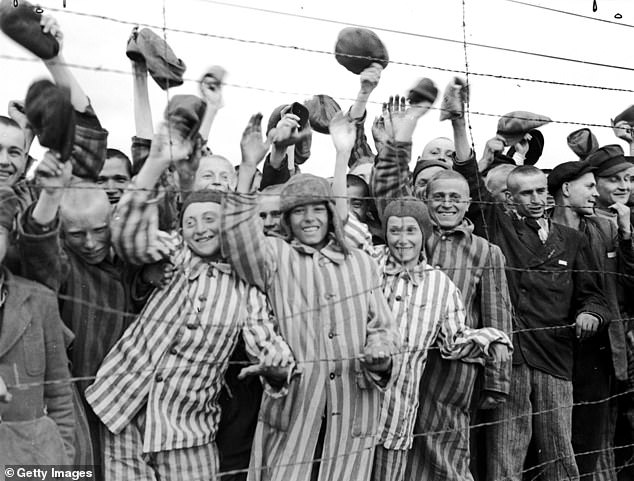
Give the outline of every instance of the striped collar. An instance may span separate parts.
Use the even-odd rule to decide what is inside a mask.
[[[314,256],[315,253],[319,253],[334,263],[341,264],[345,259],[345,255],[341,250],[336,241],[334,235],[330,234],[329,242],[323,248],[319,250],[302,243],[295,238],[291,239],[290,244],[294,249],[303,254]]]
[[[427,271],[430,267],[425,262],[424,254],[422,253],[418,264],[413,268],[407,268],[402,264],[389,252],[383,269],[385,274],[389,276],[399,276],[405,280],[409,280],[416,286],[422,283]]]
[[[187,278],[191,281],[195,280],[206,270],[209,275],[212,276],[215,271],[229,275],[233,274],[233,269],[230,264],[222,261],[223,259],[216,261],[208,261],[196,255],[188,249],[188,258],[185,259],[183,263],[185,266]]]

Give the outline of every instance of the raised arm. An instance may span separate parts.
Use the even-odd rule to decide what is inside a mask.
[[[200,93],[205,100],[207,107],[200,126],[199,132],[205,144],[208,142],[211,128],[218,112],[224,105],[222,90],[222,81],[226,72],[220,67],[213,67],[203,78],[200,83]]]
[[[333,187],[333,194],[335,198],[337,211],[341,219],[346,222],[348,215],[347,182],[346,180],[347,162],[355,142],[355,127],[343,113],[339,112],[330,122],[329,131],[336,150],[336,157]]]

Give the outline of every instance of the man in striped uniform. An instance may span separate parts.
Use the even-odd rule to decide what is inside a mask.
[[[215,480],[218,475],[218,452],[214,440],[220,416],[218,399],[231,354],[241,332],[250,358],[259,359],[260,364],[246,368],[241,375],[261,374],[267,394],[274,400],[285,396],[287,380],[293,368],[293,358],[288,346],[275,331],[264,295],[237,278],[232,268],[221,260],[219,236],[222,193],[215,191],[192,192],[185,200],[182,209],[182,238],[176,234],[178,247],[169,260],[178,270],[165,287],[154,292],[139,317],[109,353],[97,374],[95,383],[86,390],[87,399],[108,430],[105,434],[105,468],[107,480],[136,479],[141,480]],[[134,231],[142,228],[149,211],[133,212],[151,196],[150,192],[171,160],[168,148],[155,148],[136,181],[136,189],[124,195],[119,205],[129,204],[132,208],[120,210],[127,216],[115,220],[124,224],[135,222]],[[170,142],[159,134],[153,142]]]
[[[280,331],[289,344],[301,369],[301,376],[292,379],[287,398],[276,399],[264,393],[253,449],[249,480],[296,481],[365,481],[370,479],[381,404],[380,392],[388,387],[393,373],[399,369],[398,356],[391,357],[399,347],[398,331],[380,287],[376,264],[367,253],[347,247],[327,180],[306,174],[295,175],[284,187],[281,193],[282,229],[287,238],[265,237],[259,224],[256,196],[248,193],[257,164],[264,156],[268,147],[262,140],[260,114],[252,117],[242,139],[243,160],[239,170],[238,193],[228,193],[221,233],[223,248],[228,250],[232,264],[242,277],[267,292],[280,325]]]
[[[436,390],[437,386],[429,385],[418,396],[428,352],[434,350],[433,343],[443,358],[470,363],[484,364],[486,358],[493,364],[509,361],[511,342],[506,334],[494,328],[470,329],[465,326],[465,308],[459,291],[447,275],[427,264],[424,253],[424,233],[425,215],[423,203],[413,198],[392,201],[384,211],[384,218],[387,246],[377,248],[377,258],[381,267],[384,293],[398,321],[405,353],[401,368],[393,386],[386,394],[381,415],[381,445],[377,450],[373,477],[374,481],[402,481],[406,479],[424,479],[405,475],[409,456],[422,457],[431,454],[426,450],[408,451],[412,447],[415,419],[422,416],[421,409],[428,391]],[[436,443],[428,443],[423,446],[437,447]],[[421,464],[424,460],[417,460],[414,464]]]
[[[415,437],[412,454],[408,458],[407,478],[467,481],[474,479],[469,469],[470,453],[469,427],[472,398],[475,393],[478,408],[490,408],[505,400],[510,388],[510,362],[500,363],[486,362],[483,369],[479,364],[459,362],[441,358],[439,350],[431,350],[421,380],[420,407],[415,432],[423,435]],[[426,250],[429,264],[444,271],[459,289],[466,311],[466,325],[470,328],[494,328],[510,336],[512,328],[512,313],[504,267],[505,261],[500,248],[473,234],[473,225],[465,217],[469,204],[469,187],[463,176],[449,170],[441,170],[430,179],[426,187],[426,201],[430,216],[429,234],[426,240]],[[416,107],[407,112],[393,107],[392,116],[397,140],[389,140],[376,160],[372,186],[381,214],[385,206],[384,200],[412,195],[412,189],[409,182],[409,161],[411,157],[411,133],[417,121]]]

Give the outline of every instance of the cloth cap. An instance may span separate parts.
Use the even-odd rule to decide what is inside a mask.
[[[596,171],[596,167],[585,161],[573,161],[560,164],[555,167],[548,176],[547,184],[549,193],[554,196],[564,183],[575,180],[588,173]]]
[[[416,104],[423,101],[427,101],[433,104],[436,99],[438,94],[438,90],[436,86],[432,80],[428,78],[421,78],[414,87],[409,90],[407,98],[412,104]]]
[[[584,159],[599,148],[598,140],[589,128],[582,128],[569,134],[567,138],[567,143],[571,150],[582,159]]]
[[[20,0],[16,7],[13,0],[3,0],[0,4],[0,29],[10,38],[43,60],[48,60],[58,55],[59,51],[59,42],[49,33],[43,33],[40,23],[42,15],[36,11],[37,7],[24,0]]]
[[[182,222],[184,214],[188,206],[195,203],[205,203],[207,202],[222,205],[222,202],[224,194],[222,191],[207,189],[190,192],[185,198],[182,204],[181,209],[180,220],[179,225],[182,226]]]
[[[432,229],[432,222],[425,204],[420,200],[413,197],[393,200],[389,202],[384,211],[382,222],[384,235],[387,235],[387,222],[389,218],[393,216],[398,217],[413,217],[417,222],[423,235],[423,239],[427,239]]]
[[[304,102],[304,106],[308,109],[309,115],[309,121],[312,129],[323,134],[329,134],[329,124],[332,119],[341,109],[338,103],[331,97],[327,95],[320,94],[314,96],[310,99]]]
[[[171,126],[177,129],[184,138],[192,138],[197,134],[206,110],[206,103],[200,98],[194,95],[174,95],[170,100],[166,108],[164,115],[165,119],[170,122]]]
[[[11,187],[5,186],[0,186],[0,225],[9,231],[12,231],[14,219],[17,213],[18,205],[18,200],[17,196]]]
[[[433,166],[441,167],[446,170],[449,170],[449,165],[445,162],[438,160],[419,160],[416,164],[413,173],[413,180],[415,181],[418,175],[421,171]]]
[[[513,111],[501,117],[498,122],[497,134],[504,138],[507,145],[513,145],[521,140],[530,131],[548,123],[552,120],[545,116],[524,111]]]
[[[75,133],[75,112],[70,99],[70,90],[65,87],[60,87],[47,80],[42,80],[32,83],[28,90],[25,101],[25,114],[39,141],[42,146],[60,153],[62,162],[68,160],[72,151]]]
[[[525,157],[524,165],[533,165],[537,163],[543,152],[544,144],[544,139],[543,135],[539,130],[533,129],[528,132],[531,136],[529,141],[529,146],[528,151]],[[512,146],[506,155],[512,158],[515,153],[515,148],[516,147]]]
[[[598,177],[608,177],[622,171],[632,167],[632,163],[624,156],[624,152],[621,146],[616,144],[609,144],[598,149],[587,157],[586,161],[595,167],[596,167],[595,174]]]
[[[634,125],[634,105],[632,105],[615,117],[614,122],[613,120],[614,124],[615,124],[621,121],[626,121],[629,125]]]
[[[389,64],[389,56],[385,46],[376,33],[368,29],[351,27],[347,27],[340,31],[335,47],[335,55],[337,62],[353,73],[360,74],[373,63],[378,63],[384,68]]]

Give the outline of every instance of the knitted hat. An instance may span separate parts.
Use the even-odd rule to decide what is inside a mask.
[[[145,63],[150,74],[161,89],[166,90],[172,87],[176,87],[183,84],[183,75],[186,69],[185,63],[180,59],[176,55],[163,38],[146,28],[139,31],[135,28],[128,42],[126,51],[127,57],[134,61]]]
[[[598,140],[589,128],[582,128],[569,134],[567,138],[567,143],[571,150],[582,159],[584,159],[599,148]]]
[[[504,138],[507,145],[513,145],[518,142],[530,131],[548,123],[552,120],[545,116],[524,111],[513,111],[501,117],[498,122],[497,134]]]
[[[421,78],[414,87],[409,90],[407,98],[411,104],[416,104],[425,101],[427,101],[433,104],[436,99],[438,94],[438,90],[433,81],[427,78]]]
[[[571,162],[567,162],[557,165],[548,176],[548,190],[550,194],[554,196],[564,183],[575,180],[588,173],[596,171],[596,167],[585,161],[573,161]]]
[[[387,206],[384,211],[382,220],[384,236],[387,232],[387,222],[389,218],[393,216],[398,217],[411,217],[416,220],[423,235],[423,239],[427,239],[432,230],[432,222],[426,205],[420,200],[413,197],[408,198],[392,200]]]
[[[30,124],[37,136],[40,144],[44,147],[54,150],[60,154],[63,162],[69,159],[72,150],[75,132],[75,112],[71,103],[69,89],[65,87],[60,87],[47,80],[41,80],[33,83],[28,90],[25,101],[25,113]]]
[[[585,159],[588,163],[596,167],[595,176],[600,177],[608,177],[627,169],[631,168],[634,165],[629,161],[629,157],[625,157],[624,152],[621,146],[616,144],[612,144],[601,147],[591,154]]]
[[[369,29],[349,27],[341,30],[338,36],[335,48],[335,55],[337,62],[353,73],[360,74],[373,63],[379,63],[384,68],[388,65],[389,57],[386,47],[377,35]]]
[[[25,48],[43,60],[48,60],[59,54],[59,42],[49,33],[43,33],[40,23],[42,16],[41,11],[25,0],[20,0],[18,4],[11,0],[3,0],[0,4],[0,28],[6,35]]]
[[[18,199],[12,188],[7,186],[0,186],[0,225],[9,231],[12,230],[14,219],[16,215],[18,206]]]
[[[329,134],[329,126],[330,122],[336,113],[340,112],[341,108],[333,98],[327,95],[315,95],[313,98],[304,102],[305,107],[308,109],[309,115],[309,121],[312,128],[316,131],[323,134]]]
[[[342,222],[336,210],[332,192],[329,182],[326,179],[309,174],[298,174],[294,176],[285,184],[280,193],[280,210],[283,214],[280,223],[281,229],[289,241],[292,236],[292,232],[290,226],[288,218],[292,209],[309,204],[320,203],[325,203],[329,211],[332,225],[332,231],[340,248],[347,254],[348,250],[344,235]]]
[[[216,203],[222,205],[223,196],[224,194],[222,191],[207,189],[201,190],[194,191],[188,194],[183,201],[181,208],[179,225],[182,226],[182,222],[184,214],[188,206],[195,203]]]

